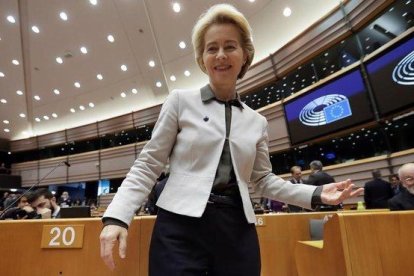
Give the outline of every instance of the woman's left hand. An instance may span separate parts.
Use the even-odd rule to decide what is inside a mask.
[[[333,205],[337,205],[342,202],[346,199],[354,197],[361,195],[364,190],[365,189],[361,188],[355,189],[355,186],[349,178],[345,181],[334,183],[323,185],[323,189],[321,195],[321,201],[325,204]]]

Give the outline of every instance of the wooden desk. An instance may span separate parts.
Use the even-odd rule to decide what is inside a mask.
[[[297,267],[299,275],[309,275],[309,270],[315,275],[324,276],[338,275],[357,276],[362,275],[367,276],[410,275],[412,268],[412,253],[414,246],[414,211],[407,211],[403,212],[371,212],[337,213],[325,224],[324,239],[322,248],[306,242],[298,242],[295,254]]]

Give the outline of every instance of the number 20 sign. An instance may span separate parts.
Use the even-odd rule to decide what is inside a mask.
[[[84,225],[44,225],[43,227],[41,244],[41,248],[83,248],[83,239]]]

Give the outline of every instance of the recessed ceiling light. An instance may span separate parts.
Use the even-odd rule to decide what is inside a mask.
[[[12,59],[12,63],[15,65],[19,65],[19,61],[14,59],[13,61]]]
[[[23,113],[21,113],[19,115],[21,118],[25,118],[27,116]]]
[[[55,89],[53,90],[54,94],[59,95],[60,93],[61,92],[57,89]]]
[[[112,43],[114,42],[114,36],[110,35],[108,35],[107,38],[108,41]]]
[[[40,31],[38,27],[34,25],[33,27],[32,25],[32,31],[36,33],[39,33]]]
[[[80,50],[83,54],[87,54],[88,51],[86,47],[82,46],[80,49]]]
[[[3,99],[0,100],[1,103],[6,104],[7,102],[7,100],[3,98]]]
[[[60,14],[59,15],[62,20],[67,21],[68,17],[66,13],[64,12],[60,12]]]
[[[81,110],[85,110],[85,107],[82,105],[80,105],[79,108]]]
[[[77,112],[76,111],[74,108],[72,108],[69,110],[73,113]]]
[[[97,5],[97,0],[89,0],[89,2],[93,5]]]
[[[63,62],[63,59],[60,57],[56,57],[56,62],[60,64],[64,63]]]
[[[40,118],[36,117],[35,120],[36,122],[40,122],[42,120]]]
[[[174,4],[173,2],[173,8],[174,12],[179,13],[181,9],[181,7],[179,3],[175,2]]]
[[[182,42],[179,42],[179,46],[181,49],[185,49],[186,47],[186,43],[184,41],[180,41]]]
[[[36,95],[34,97],[35,100],[40,101],[40,96]]]
[[[10,132],[10,130],[6,128],[3,130],[6,132]]]
[[[97,79],[102,80],[103,78],[104,77],[100,74],[97,74],[97,77],[96,75]]]
[[[159,81],[157,81],[156,84],[157,87],[162,87],[162,83]]]
[[[5,77],[5,74],[2,72],[0,72],[0,77]]]
[[[171,81],[176,81],[176,77],[173,75],[171,75],[170,78]]]
[[[252,3],[256,1],[254,0],[249,0],[249,2],[251,2]]]
[[[5,124],[9,124],[9,121],[7,120],[3,120],[4,125]]]
[[[11,23],[15,23],[16,21],[14,17],[10,15],[8,17],[7,15],[7,20]]]
[[[125,92],[121,92],[123,93],[120,93],[121,97],[125,98],[126,97],[126,93]]]
[[[42,117],[46,120],[49,120],[49,116],[45,115]]]
[[[52,117],[57,118],[59,116],[55,113],[52,113]]]
[[[75,87],[80,88],[80,86],[81,86],[79,82],[75,82],[74,85]]]
[[[138,92],[139,91],[135,88],[134,88],[130,91],[134,94],[137,94]]]
[[[122,71],[127,71],[127,66],[125,65],[121,65],[121,67],[120,67]]]
[[[291,15],[292,11],[289,7],[287,7],[283,10],[283,14],[285,17],[289,17]]]
[[[190,71],[186,70],[185,72],[184,70],[184,75],[188,77],[191,75]]]
[[[148,64],[149,64],[150,67],[154,67],[155,66],[155,62],[152,60],[150,60]]]
[[[89,105],[89,107],[93,108],[95,106],[94,103],[90,102]]]
[[[16,93],[16,94],[21,96],[22,94],[23,96],[23,92],[21,90],[17,90]]]

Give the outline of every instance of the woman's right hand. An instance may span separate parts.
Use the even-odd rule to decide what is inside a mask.
[[[115,225],[106,225],[102,230],[100,236],[100,251],[101,257],[107,266],[112,270],[114,270],[115,266],[112,253],[113,248],[116,242],[119,241],[119,255],[123,260],[126,256],[127,240],[127,229],[123,227]]]

